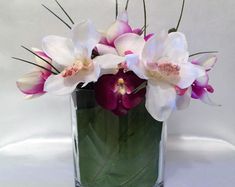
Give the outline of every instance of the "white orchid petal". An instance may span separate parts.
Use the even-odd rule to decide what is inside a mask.
[[[49,62],[51,62],[51,59],[45,54],[47,53],[45,53],[41,50],[36,48],[32,48],[32,51],[42,58]],[[35,59],[37,63],[37,64],[47,68],[50,67],[52,66],[48,65],[48,63],[47,63],[43,60],[36,56],[35,55]]]
[[[188,63],[189,55],[189,53],[187,51],[179,49],[171,49],[171,50],[167,52],[168,53],[164,55],[167,56],[171,62],[175,63],[176,64],[180,64],[178,65]]]
[[[118,14],[117,20],[125,22],[128,22],[128,15],[127,11],[124,11]]]
[[[98,51],[99,55],[110,54],[118,55],[117,54],[117,52],[115,48],[107,45],[101,44],[97,44],[96,47]]]
[[[217,60],[217,56],[212,54],[205,54],[198,58],[193,60],[192,61],[193,64],[199,65],[205,68],[206,72],[207,71],[211,70],[214,66]]]
[[[100,33],[96,31],[95,27],[91,21],[89,20],[85,21],[84,21],[76,25],[72,30],[72,39],[78,49],[83,48],[87,49],[88,56],[91,56],[92,51],[97,43],[100,41],[101,37]]]
[[[42,66],[47,69],[49,69],[47,70],[42,69],[42,68],[36,66],[34,67],[35,71],[39,71],[43,72],[45,76],[48,76],[52,73],[49,71],[47,71],[50,70],[52,70],[52,60],[42,51],[34,51],[35,53],[41,57],[41,58],[40,58],[36,56],[35,55],[35,60],[37,64],[38,65]],[[43,58],[45,60],[40,59]]]
[[[216,103],[210,99],[208,92],[205,91],[201,97],[200,98],[201,101],[206,104],[213,106],[221,106],[221,105]]]
[[[117,65],[120,63],[125,61],[125,58],[117,55],[110,54],[106,54],[106,55],[99,56],[92,60],[97,63],[98,63],[100,67],[104,69],[117,68]]]
[[[41,94],[26,95],[24,98],[24,99],[29,100],[40,97],[41,96],[45,94],[46,93],[43,93]]]
[[[54,61],[59,64],[62,65],[67,66],[71,65],[74,61],[74,53],[73,55],[74,50],[74,46],[72,42],[72,40],[62,37],[56,36],[48,36],[44,38],[43,37],[42,46],[43,50],[46,54],[48,56]]]
[[[179,32],[173,32],[169,34],[168,35],[168,36],[165,42],[165,45],[166,49],[171,50],[172,48],[177,49],[183,50],[186,51],[188,50],[188,47],[186,38],[184,34]]]
[[[118,20],[116,20],[108,29],[106,33],[106,38],[108,42],[108,43],[113,44],[116,38],[117,38],[123,34],[132,32],[132,30],[129,24],[126,22]]]
[[[81,76],[81,80],[82,80],[84,84],[83,83],[83,87],[87,85],[88,83],[92,82],[96,82],[98,79],[100,75],[100,71],[101,72],[99,64],[94,61],[94,64],[93,69],[86,73],[85,73],[86,75],[82,78]]]
[[[118,69],[118,64],[119,64],[125,61],[125,58],[123,57],[111,54],[107,54],[105,55],[99,56],[93,59],[94,63],[98,64],[100,67],[103,75],[104,74],[112,74],[116,73],[117,67]]]
[[[159,35],[155,35],[150,38],[146,43],[143,50],[142,55],[143,60],[149,62],[154,62],[152,61],[157,60],[163,56],[164,46],[165,39],[167,38],[167,33],[164,31],[162,31]]]
[[[185,109],[189,106],[191,99],[191,95],[192,91],[191,87],[189,87],[185,94],[181,96],[182,95],[177,95],[176,100],[176,109],[181,110]]]
[[[37,54],[37,55],[41,57],[41,58],[40,58],[36,56],[35,55],[35,59],[38,65],[42,65],[44,67],[48,67],[49,66],[48,63],[44,62],[46,61],[51,62],[51,58],[50,58],[45,54],[47,53],[45,53],[41,50],[34,48],[32,48],[33,52]],[[43,58],[45,60],[40,59]]]
[[[176,92],[174,88],[172,86],[165,84],[160,85],[152,84],[149,81],[148,83],[146,95],[146,108],[153,118],[159,121],[163,121],[167,119],[170,115],[172,111],[175,107]]]
[[[140,56],[141,56],[142,52],[143,49],[145,44],[145,40],[140,36],[136,34],[132,33],[126,33],[128,34],[124,34],[116,39],[114,42],[114,44],[119,54],[119,55],[124,56],[126,51],[131,51],[131,52]]]
[[[66,95],[72,93],[75,89],[77,85],[80,82],[76,82],[74,81],[69,78],[65,78],[60,75],[62,74],[57,74],[59,75],[53,75],[48,78],[45,83],[44,90],[49,93],[56,95]]]
[[[196,81],[195,80],[197,86],[199,86],[206,87],[207,86],[209,81],[209,77],[207,73],[205,75],[197,78]]]
[[[147,78],[145,68],[143,64],[139,59],[138,55],[132,54],[128,55],[126,55],[126,61],[128,69],[132,70],[136,75],[142,79],[148,79],[148,76]]]
[[[187,64],[181,64],[180,67],[180,81],[176,84],[182,89],[187,88],[199,77],[204,76],[206,72],[201,67],[190,63],[185,63]]]
[[[17,83],[17,86],[23,93],[31,95],[32,94],[42,93],[43,92],[43,88],[45,80],[41,77],[41,73],[40,71],[36,71],[34,72],[28,73],[24,75],[24,76],[17,80],[16,85]]]

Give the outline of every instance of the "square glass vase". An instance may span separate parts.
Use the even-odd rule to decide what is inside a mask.
[[[78,89],[72,93],[71,102],[72,126],[73,152],[75,176],[75,187],[163,187],[163,182],[166,134],[166,124],[153,119],[144,106],[144,102],[129,111],[127,115],[121,116],[114,115],[113,113],[101,107],[96,103],[94,90]]]

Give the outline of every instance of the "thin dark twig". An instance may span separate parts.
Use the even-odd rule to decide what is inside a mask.
[[[118,14],[118,0],[116,0],[116,16],[115,14],[116,18],[117,20]]]
[[[192,57],[197,55],[206,54],[214,53],[218,53],[218,51],[206,51],[204,52],[200,52],[189,55],[191,56],[188,57]]]
[[[49,69],[46,68],[42,66],[35,63],[31,62],[27,60],[22,59],[17,57],[12,57],[13,59],[27,63],[38,67],[43,69],[55,75],[56,75],[58,74],[54,72]]]
[[[73,25],[74,23],[74,21],[72,19],[62,6],[57,0],[55,0],[55,1],[64,13],[68,18]]]
[[[146,31],[147,25],[147,13],[145,0],[143,0],[144,16],[144,26],[145,30],[144,31],[144,36],[146,36],[147,30]]]
[[[55,13],[47,7],[46,6],[42,4],[42,6],[46,9],[57,18],[63,23],[70,29],[71,29],[71,26],[67,23]]]
[[[145,26],[145,24],[141,29],[141,34],[147,29],[148,25]]]
[[[127,0],[126,3],[125,10],[127,11],[129,3],[129,0]]]
[[[180,17],[177,24],[176,29],[176,31],[178,31],[179,25],[180,25],[183,14],[184,9],[185,5],[185,0],[183,0],[183,2],[181,10]]]
[[[61,72],[58,70],[58,69],[45,59],[40,56],[31,50],[25,47],[26,46],[20,46],[23,48],[36,56],[45,62],[49,65],[55,70],[59,73]]]

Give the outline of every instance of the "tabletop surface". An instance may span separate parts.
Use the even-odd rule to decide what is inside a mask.
[[[73,174],[72,145],[69,137],[58,137],[56,138],[42,138],[28,139],[20,142],[16,142],[5,146],[0,149],[0,186],[9,187],[65,187],[74,187]],[[235,149],[233,145],[219,140],[211,139],[201,139],[193,137],[182,137],[180,138],[171,136],[173,137],[168,137],[167,150],[165,169],[165,187],[232,187],[235,183],[234,172],[235,174]]]

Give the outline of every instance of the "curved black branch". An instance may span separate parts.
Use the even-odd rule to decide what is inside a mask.
[[[144,36],[146,36],[147,30],[146,31],[147,27],[147,15],[146,4],[145,0],[143,0],[144,16],[144,29],[145,27],[144,32]]]
[[[206,54],[214,53],[218,53],[218,51],[207,51],[203,52],[199,52],[189,55],[189,57],[192,57],[197,55]]]
[[[21,47],[31,53],[39,58],[45,62],[49,65],[55,70],[59,73],[61,72],[58,70],[58,69],[45,59],[40,56],[31,50],[25,47],[26,46],[21,46]]]
[[[71,29],[71,26],[67,23],[55,13],[47,7],[46,6],[42,4],[42,6],[46,9],[58,19],[63,23],[70,29]]]
[[[65,10],[57,0],[55,0],[55,1],[64,13],[68,18],[73,25],[74,23],[74,22],[67,12]]]
[[[46,68],[42,66],[27,60],[22,59],[17,57],[12,57],[13,59],[24,62],[28,64],[30,64],[36,66],[49,72],[55,75],[56,75],[58,74],[54,72],[49,69]]]

